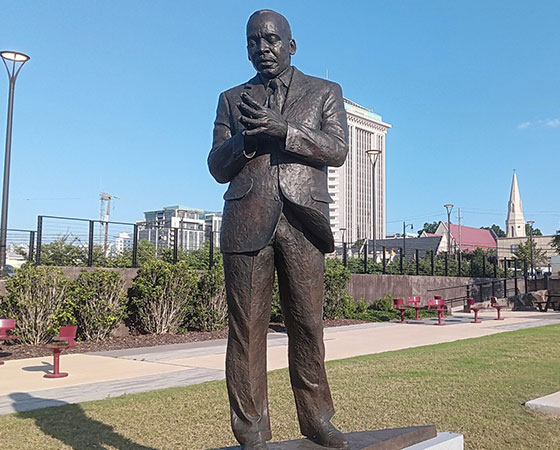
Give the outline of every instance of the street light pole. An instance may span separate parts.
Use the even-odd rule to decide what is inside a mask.
[[[343,254],[343,266],[346,267],[347,265],[347,249],[346,247],[347,245],[345,241],[345,233],[346,229],[345,227],[339,229],[342,233],[342,244],[343,250],[342,248]]]
[[[533,251],[533,225],[535,222],[531,220],[526,222],[530,225],[530,259],[531,275],[533,278],[535,273],[534,270]]]
[[[446,209],[448,217],[447,228],[448,234],[447,238],[448,242],[448,260],[451,254],[451,241],[450,222],[450,218],[452,210],[454,206],[453,204],[445,204],[444,206]]]
[[[410,226],[410,229],[413,230],[413,224],[406,224],[403,220],[403,257],[406,258],[406,228]]]
[[[372,237],[373,256],[375,264],[377,261],[377,256],[376,237],[377,231],[376,198],[376,179],[375,175],[376,169],[376,164],[382,152],[382,149],[371,149],[366,151],[366,152],[369,157],[373,167],[372,174],[372,194],[373,198],[372,205],[373,236]]]
[[[30,58],[26,54],[10,51],[1,51],[0,55],[8,73],[9,83],[9,94],[7,120],[4,170],[1,217],[0,224],[0,272],[4,274],[6,269],[7,237],[8,204],[9,194],[9,180],[10,172],[11,150],[13,115],[14,96],[16,79],[22,67]]]

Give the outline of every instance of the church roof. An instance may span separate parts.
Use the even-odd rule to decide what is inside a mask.
[[[491,249],[495,249],[496,245],[496,240],[493,233],[490,230],[477,228],[461,225],[461,227],[451,223],[450,228],[451,235],[456,242],[459,243],[459,234],[461,237],[461,249],[464,251],[472,251],[477,248],[481,248],[486,250]],[[443,224],[447,227],[447,222]]]

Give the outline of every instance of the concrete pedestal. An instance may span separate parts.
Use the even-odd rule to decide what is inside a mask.
[[[448,433],[437,433],[435,426],[419,426],[400,428],[356,432],[344,434],[349,443],[349,450],[426,450],[430,449],[437,450],[463,450],[463,435]],[[269,450],[323,450],[327,449],[305,438],[296,440],[272,443],[267,443]],[[216,450],[239,450],[239,446],[215,449]]]
[[[443,432],[439,432],[435,438],[416,444],[406,448],[405,450],[464,450],[464,440],[463,435],[455,433]]]

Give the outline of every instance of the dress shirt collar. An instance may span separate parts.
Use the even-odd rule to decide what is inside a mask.
[[[293,66],[290,66],[287,68],[280,74],[276,77],[282,84],[287,89],[290,85],[293,73]],[[258,75],[261,81],[261,82],[265,87],[265,88],[269,86],[270,80],[270,79],[265,78],[259,73]]]

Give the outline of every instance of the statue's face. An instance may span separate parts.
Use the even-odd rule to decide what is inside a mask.
[[[274,78],[284,71],[290,65],[291,55],[295,54],[296,48],[295,42],[290,36],[290,31],[286,23],[277,16],[273,14],[262,14],[251,19],[247,26],[247,42],[248,56],[254,67],[261,75],[267,78]]]

